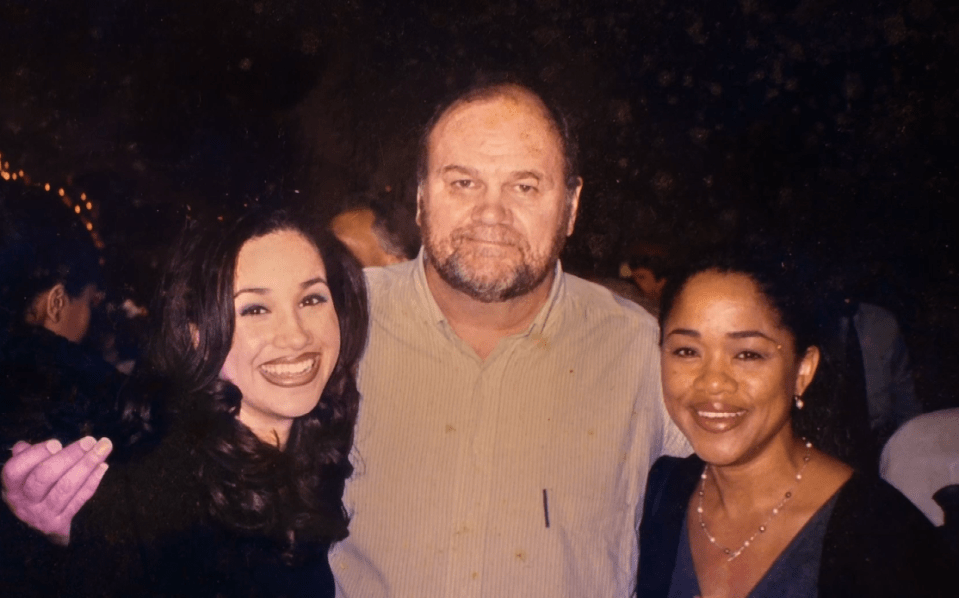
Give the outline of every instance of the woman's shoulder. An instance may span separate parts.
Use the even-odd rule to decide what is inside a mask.
[[[833,517],[842,520],[855,521],[868,530],[874,522],[883,521],[882,533],[887,536],[896,532],[908,533],[916,531],[934,532],[934,526],[904,495],[891,485],[877,476],[854,473],[839,491],[837,502]]]
[[[872,596],[938,596],[948,586],[951,563],[947,549],[934,527],[917,508],[892,486],[877,477],[855,473],[839,491],[824,537],[820,583],[823,596],[867,595]]]

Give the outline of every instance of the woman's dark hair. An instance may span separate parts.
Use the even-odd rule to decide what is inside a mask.
[[[233,222],[190,223],[176,246],[153,311],[158,329],[148,348],[144,366],[139,373],[139,389],[166,402],[163,410],[169,417],[187,421],[198,446],[199,477],[209,491],[207,505],[212,517],[230,529],[272,537],[282,544],[285,559],[295,559],[302,540],[337,541],[347,536],[348,517],[341,502],[345,479],[352,473],[349,457],[359,400],[356,384],[356,369],[367,339],[368,313],[364,279],[356,260],[328,232],[309,227],[287,212],[258,209]],[[277,231],[296,231],[310,241],[321,255],[339,322],[341,340],[339,358],[315,409],[294,421],[284,450],[265,443],[237,419],[242,397],[239,388],[218,377],[231,347],[235,324],[233,295],[237,257],[245,242]],[[163,421],[149,402],[129,403],[125,416],[152,427]]]
[[[797,359],[801,358],[811,346],[820,349],[820,359],[816,374],[804,395],[805,409],[792,409],[792,425],[797,434],[810,440],[821,450],[849,462],[858,449],[853,443],[847,397],[843,396],[836,365],[824,349],[834,315],[828,306],[829,298],[818,283],[818,268],[800,252],[764,241],[709,249],[680,267],[664,286],[659,317],[661,344],[663,331],[677,299],[689,281],[696,275],[705,272],[741,274],[751,279],[779,317],[780,324],[793,335]]]
[[[673,308],[676,300],[691,278],[700,273],[711,271],[722,273],[736,273],[745,275],[755,282],[760,291],[780,318],[780,322],[794,337],[797,356],[802,356],[808,348],[819,344],[819,324],[816,318],[815,298],[810,295],[809,266],[786,250],[773,248],[767,245],[756,247],[729,246],[711,250],[685,264],[669,279],[664,287],[661,299],[659,319],[661,332]]]

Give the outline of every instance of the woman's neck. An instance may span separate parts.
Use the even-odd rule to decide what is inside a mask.
[[[809,452],[803,440],[790,433],[781,441],[774,440],[758,454],[746,462],[721,466],[707,465],[707,477],[715,485],[720,507],[733,517],[746,512],[771,509],[782,500],[784,493],[797,484],[797,473],[802,469]]]

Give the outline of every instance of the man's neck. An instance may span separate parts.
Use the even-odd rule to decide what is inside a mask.
[[[428,287],[437,304],[455,333],[474,350],[481,359],[488,357],[501,339],[520,332],[528,328],[547,300],[555,277],[555,270],[551,271],[544,281],[527,294],[500,302],[487,303],[479,301],[462,292],[450,287],[428,262],[425,269]]]

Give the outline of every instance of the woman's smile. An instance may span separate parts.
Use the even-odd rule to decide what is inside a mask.
[[[285,387],[298,386],[311,383],[319,371],[320,354],[315,352],[299,355],[293,358],[281,358],[260,365],[258,369],[263,377],[272,384]]]
[[[756,283],[745,275],[707,271],[691,277],[678,296],[665,324],[662,348],[662,380],[667,409],[700,456],[711,463],[731,463],[754,454],[774,438],[788,436],[792,396],[801,392],[798,376],[803,360],[795,357],[792,334],[782,326],[779,316],[762,295]]]
[[[748,410],[720,403],[710,402],[693,405],[690,409],[694,416],[694,420],[699,427],[708,432],[717,433],[726,432],[738,426],[743,422]]]

